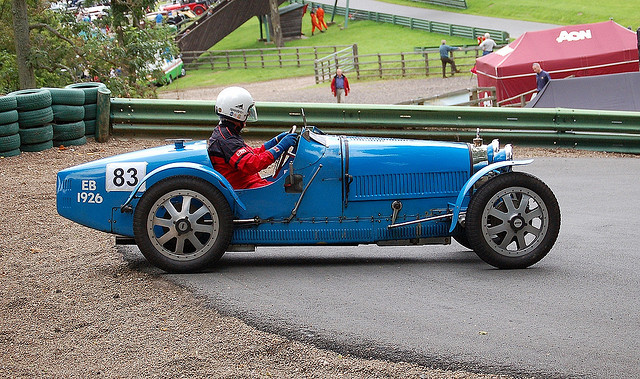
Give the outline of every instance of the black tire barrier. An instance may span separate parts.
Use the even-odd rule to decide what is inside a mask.
[[[17,104],[17,111],[31,111],[40,109],[50,107],[52,103],[50,91],[43,89],[27,89],[9,93],[7,96],[15,96]]]
[[[53,148],[53,142],[54,141],[50,140],[48,141],[36,144],[21,144],[20,149],[23,152],[38,152]]]
[[[11,157],[20,155],[21,153],[20,148],[4,152],[0,152],[0,157],[6,158],[7,157]]]
[[[3,96],[1,97],[0,98],[0,112],[3,112],[11,110],[16,110],[17,108],[17,100],[15,96]]]
[[[96,128],[96,120],[86,120],[84,121],[85,127],[85,135],[90,136],[95,136]]]
[[[69,105],[65,105],[55,104],[51,106],[53,111],[55,123],[64,123],[80,121],[84,119],[85,115],[85,106]]]
[[[61,141],[74,140],[85,136],[85,121],[77,121],[77,122],[62,124],[53,124],[53,141]]]
[[[85,93],[82,89],[66,88],[45,88],[51,93],[52,105],[72,105],[79,106],[84,105],[85,99]]]
[[[16,110],[10,110],[6,111],[0,112],[0,124],[8,124],[13,123],[18,121],[18,111]]]
[[[60,141],[56,140],[53,141],[53,145],[57,147],[62,146],[66,146],[64,147],[71,146],[76,146],[83,145],[87,143],[87,140],[85,136],[76,139]]]
[[[16,122],[8,124],[0,125],[0,137],[3,136],[7,136],[11,135],[18,134],[19,130],[19,124]]]
[[[78,83],[70,84],[64,88],[80,89],[84,91],[85,95],[85,99],[84,104],[95,104],[97,101],[97,93],[99,88],[106,88],[106,85],[104,83],[94,82],[87,82],[83,83]]]
[[[49,124],[40,127],[27,129],[20,129],[19,132],[21,143],[23,146],[25,144],[30,145],[37,144],[53,140],[53,125]]]
[[[21,143],[20,136],[19,134],[14,134],[12,135],[0,137],[0,152],[13,151],[11,150],[19,149]]]
[[[50,106],[45,108],[28,111],[23,111],[19,112],[19,117],[18,121],[20,125],[20,128],[25,128],[23,129],[38,127],[52,122],[54,118],[53,111]]]

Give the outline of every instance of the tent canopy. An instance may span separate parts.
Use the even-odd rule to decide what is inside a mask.
[[[554,108],[558,107],[576,109],[610,110],[627,111],[640,111],[640,72],[629,72],[616,74],[570,78],[559,80],[553,80],[525,107],[540,108]]]
[[[519,96],[536,89],[535,74],[532,70],[532,63],[539,62],[544,70],[548,72],[553,80],[574,76],[578,77],[638,71],[638,44],[636,33],[611,21],[601,23],[574,25],[538,31],[526,32],[513,42],[499,50],[478,59],[476,65],[479,86],[496,86],[498,101]]]

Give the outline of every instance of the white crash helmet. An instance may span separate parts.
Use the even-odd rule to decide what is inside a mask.
[[[255,109],[255,103],[250,93],[246,89],[239,87],[228,87],[221,91],[217,97],[215,105],[215,113],[220,116],[225,116],[238,121],[247,122],[257,121],[257,113]]]

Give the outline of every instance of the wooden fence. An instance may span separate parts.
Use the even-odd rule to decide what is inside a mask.
[[[356,45],[350,50],[346,49],[329,55],[315,61],[315,73],[316,83],[320,83],[331,79],[338,67],[344,71],[354,73],[357,79],[376,78],[385,79],[421,76],[442,75],[442,65],[438,49],[426,49],[421,51],[394,53],[358,54]],[[464,47],[450,54],[455,60],[457,68],[461,71],[461,75],[468,73],[475,64],[475,59],[479,57],[481,51],[474,47]]]
[[[218,69],[224,69],[241,68],[245,69],[256,68],[272,68],[311,67],[317,59],[324,57],[346,48],[351,48],[353,45],[337,45],[334,46],[292,47],[275,48],[228,50],[214,51],[188,51],[182,52],[183,60],[191,63],[185,64],[186,69],[197,69],[203,67],[209,67],[213,70]]]

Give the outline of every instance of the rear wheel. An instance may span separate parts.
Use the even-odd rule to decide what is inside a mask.
[[[560,210],[554,194],[542,181],[528,174],[512,172],[500,175],[483,185],[472,197],[467,210],[465,225],[469,242],[478,256],[486,262],[498,268],[505,269],[525,268],[538,262],[550,251],[558,236],[560,225]]]
[[[134,234],[136,243],[145,257],[154,265],[168,272],[192,272],[201,270],[220,259],[231,241],[233,230],[231,209],[222,193],[204,180],[188,176],[177,176],[162,180],[153,186],[144,194],[136,208],[134,216]]]

